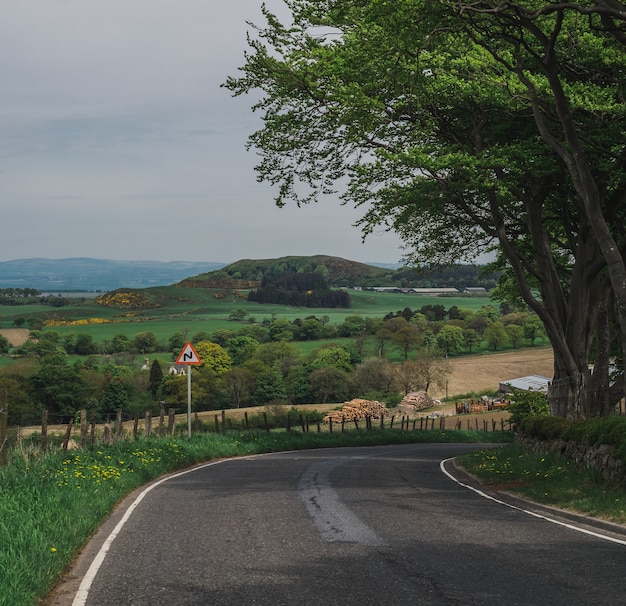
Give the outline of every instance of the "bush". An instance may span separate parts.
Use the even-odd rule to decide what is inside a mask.
[[[519,425],[526,419],[530,417],[545,417],[550,416],[549,406],[546,394],[538,391],[528,391],[513,389],[512,400],[508,408],[511,413],[510,423]]]
[[[563,439],[584,443],[591,446],[603,444],[619,448],[621,447],[626,448],[626,418],[622,417],[604,417],[578,421],[572,424],[563,435]]]
[[[528,417],[522,420],[520,424],[521,432],[526,436],[547,441],[560,439],[563,435],[564,431],[571,425],[572,422],[562,417],[542,416],[537,417]]]

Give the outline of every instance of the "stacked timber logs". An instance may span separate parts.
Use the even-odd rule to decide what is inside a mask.
[[[414,392],[406,394],[404,398],[398,406],[399,411],[407,414],[411,414],[425,409],[441,403],[438,400],[431,398],[426,392],[422,391],[420,392]]]
[[[378,419],[385,416],[387,412],[385,405],[377,401],[372,401],[361,399],[354,399],[344,403],[341,409],[331,411],[324,417],[323,421],[327,423],[331,422],[335,423],[359,421],[367,418],[374,419]]]

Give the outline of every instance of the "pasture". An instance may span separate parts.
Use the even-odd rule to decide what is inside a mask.
[[[331,326],[343,323],[348,316],[357,315],[367,318],[383,317],[390,312],[398,312],[407,307],[414,310],[426,305],[442,305],[447,309],[453,306],[475,310],[494,303],[487,297],[443,297],[362,291],[350,291],[352,307],[348,309],[304,308],[273,304],[260,304],[245,301],[245,292],[184,288],[171,286],[141,290],[154,302],[155,307],[147,309],[122,309],[100,305],[93,299],[76,299],[70,305],[55,307],[41,305],[7,306],[0,307],[0,331],[15,328],[15,320],[35,318],[49,322],[48,329],[56,331],[59,335],[89,333],[98,344],[111,340],[116,334],[123,334],[132,339],[137,333],[147,331],[153,332],[159,341],[166,341],[173,333],[180,332],[189,338],[201,331],[212,333],[220,329],[238,330],[242,325],[252,322],[260,323],[280,317],[291,321],[313,315],[319,318],[327,318]],[[245,309],[248,315],[244,321],[229,320],[230,313],[236,309]]]

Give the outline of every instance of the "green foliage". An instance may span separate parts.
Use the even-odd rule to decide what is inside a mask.
[[[316,272],[310,273],[282,272],[276,275],[264,276],[260,288],[248,292],[248,301],[260,303],[277,303],[299,307],[324,308],[350,307],[350,298],[346,290],[331,290],[327,282],[321,273]]]
[[[519,424],[529,417],[550,416],[550,410],[546,394],[539,391],[513,389],[512,400],[508,407],[511,413],[510,422],[513,424]]]
[[[201,341],[195,344],[195,349],[201,361],[203,366],[212,369],[218,376],[222,375],[230,369],[232,365],[232,361],[230,356],[227,351],[218,344],[206,341]]]
[[[132,342],[133,347],[141,354],[151,353],[156,351],[157,345],[157,339],[155,335],[152,331],[144,331],[136,334]]]
[[[557,440],[562,438],[564,432],[572,423],[563,417],[545,416],[535,416],[529,415],[522,419],[519,423],[520,430],[523,435],[540,440],[545,441]]]
[[[607,486],[593,470],[579,468],[572,462],[553,452],[537,454],[529,451],[519,444],[509,444],[495,449],[477,450],[472,453],[456,458],[459,464],[487,484],[510,485],[510,490],[534,501],[623,524],[626,520],[626,511],[624,507],[626,500],[626,492],[623,486]]]
[[[158,360],[154,359],[151,365],[150,369],[148,389],[153,398],[156,399],[162,384],[164,374],[160,364]]]
[[[579,420],[571,424],[563,433],[563,439],[580,442],[591,446],[602,445],[602,444],[617,447],[626,464],[626,418],[614,416],[612,417],[596,418],[584,420]]]

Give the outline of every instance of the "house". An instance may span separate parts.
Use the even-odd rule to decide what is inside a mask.
[[[187,374],[186,367],[188,365],[178,364],[174,364],[169,368],[168,373],[170,375],[183,375]]]
[[[482,287],[467,287],[462,291],[466,294],[469,294],[477,296],[486,296],[487,292],[486,288]]]

